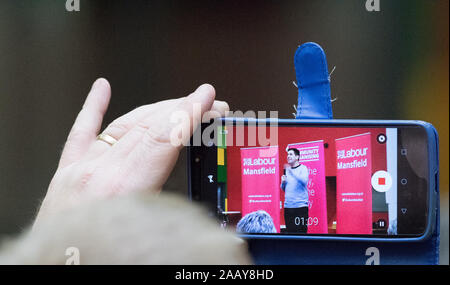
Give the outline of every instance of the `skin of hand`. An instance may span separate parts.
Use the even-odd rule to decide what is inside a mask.
[[[69,134],[62,153],[59,164],[37,216],[34,226],[47,215],[51,215],[93,199],[102,199],[118,195],[141,191],[149,191],[153,193],[159,193],[172,170],[176,162],[183,145],[174,145],[170,139],[174,132],[189,131],[190,137],[204,115],[210,117],[224,116],[229,109],[228,104],[222,101],[215,101],[215,90],[210,84],[203,84],[187,97],[163,101],[139,107],[132,111],[114,120],[102,133],[114,138],[118,141],[112,145],[97,139],[111,96],[111,89],[107,80],[100,78],[95,81],[75,122]],[[171,115],[179,111],[186,112],[188,120],[176,124],[170,119]],[[193,112],[194,106],[201,106],[201,112]]]

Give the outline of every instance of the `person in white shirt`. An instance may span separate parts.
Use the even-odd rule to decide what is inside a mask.
[[[287,160],[289,166],[285,168],[285,173],[281,178],[281,188],[285,193],[284,214],[287,232],[303,233],[307,233],[308,213],[308,204],[309,200],[307,187],[309,176],[307,167],[299,163],[299,150],[291,147],[288,151]]]

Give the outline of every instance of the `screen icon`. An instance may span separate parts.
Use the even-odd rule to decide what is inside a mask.
[[[386,221],[383,219],[379,219],[377,222],[377,224],[378,228],[383,229],[386,227]]]
[[[377,137],[377,139],[378,143],[383,144],[386,142],[387,138],[385,134],[379,134]]]
[[[377,191],[380,192],[385,192],[389,190],[392,186],[392,179],[391,175],[387,172],[383,170],[381,170],[374,173],[371,180],[372,187]]]

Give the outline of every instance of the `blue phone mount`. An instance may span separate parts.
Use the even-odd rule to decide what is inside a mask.
[[[266,237],[256,238],[248,237],[249,250],[256,264],[295,264],[328,265],[340,264],[349,265],[380,264],[384,265],[395,264],[403,265],[412,264],[424,264],[433,265],[439,263],[439,192],[437,181],[430,181],[430,191],[436,190],[435,199],[430,199],[431,210],[429,220],[430,224],[427,235],[417,238],[400,239],[388,238],[376,238],[338,237],[334,236],[326,237],[299,236],[294,239],[287,237],[270,238]],[[317,43],[305,43],[298,48],[295,54],[295,64],[298,92],[298,101],[296,119],[309,121],[314,120],[333,120],[330,91],[330,80],[325,53]],[[436,157],[438,153],[433,153]]]
[[[306,43],[298,47],[294,59],[298,91],[298,101],[296,119],[333,119],[330,93],[330,77],[328,71],[326,56],[322,48],[317,43]]]

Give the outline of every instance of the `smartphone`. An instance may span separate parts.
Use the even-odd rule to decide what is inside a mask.
[[[194,136],[202,134],[202,143],[192,144],[188,147],[188,162],[189,194],[192,200],[202,202],[222,226],[249,238],[344,237],[387,238],[397,239],[406,238],[425,238],[434,230],[439,176],[437,132],[431,124],[420,121],[290,120],[270,119],[220,118],[209,124],[203,124]]]

